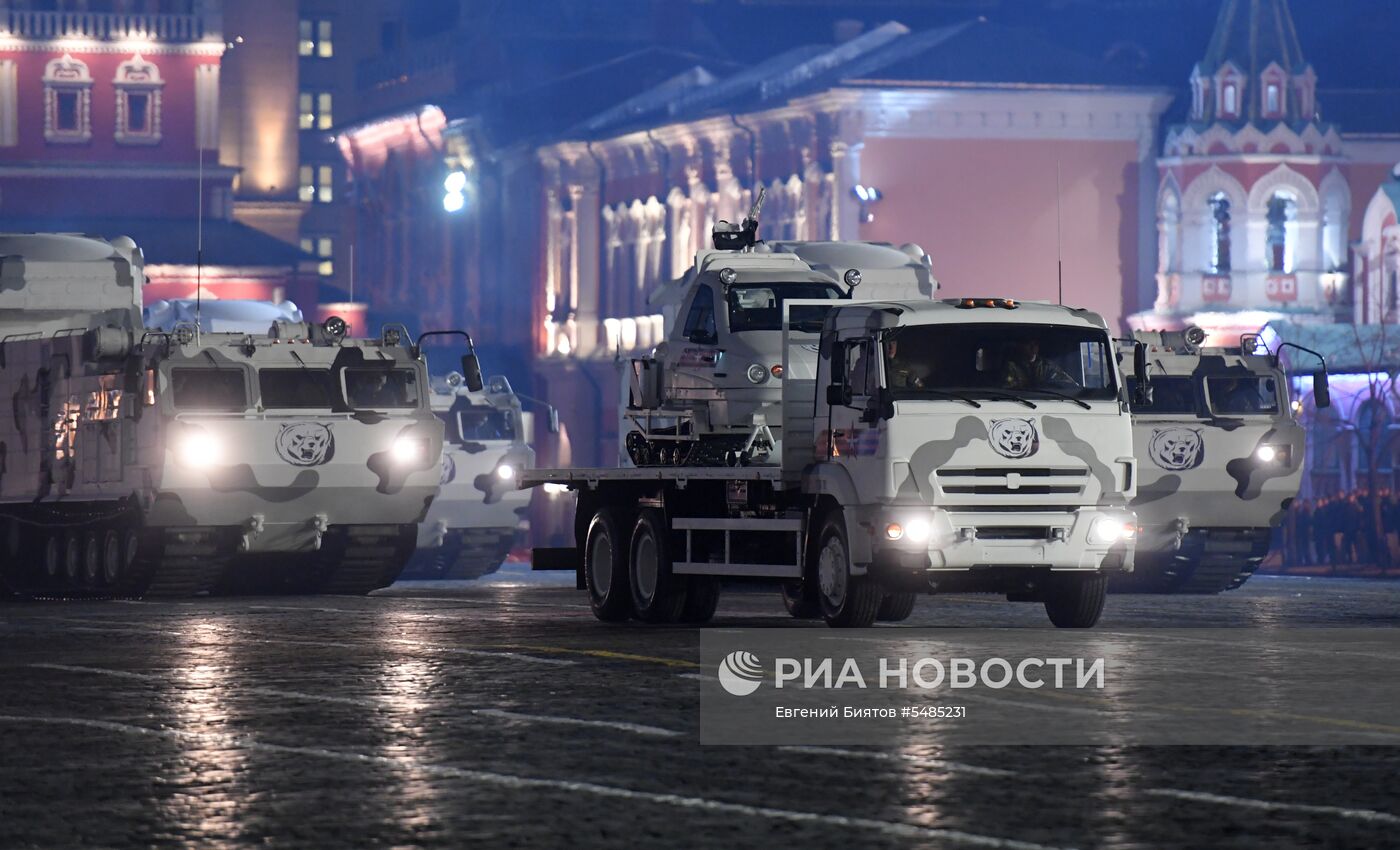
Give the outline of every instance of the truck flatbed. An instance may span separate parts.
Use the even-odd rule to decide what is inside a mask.
[[[523,471],[520,475],[518,487],[527,488],[549,483],[595,488],[600,481],[663,481],[681,484],[688,480],[706,480],[760,481],[779,482],[782,477],[782,467],[775,465],[741,467],[664,466],[646,467],[586,468],[579,469],[561,468],[550,469],[540,468]]]

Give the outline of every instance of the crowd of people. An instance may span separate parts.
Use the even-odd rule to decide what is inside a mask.
[[[1376,522],[1371,494],[1366,488],[1359,489],[1318,498],[1295,500],[1276,540],[1276,549],[1282,553],[1284,567],[1316,565],[1372,565],[1387,566],[1400,562],[1396,555],[1400,550],[1400,493],[1384,488],[1377,492],[1381,523]]]

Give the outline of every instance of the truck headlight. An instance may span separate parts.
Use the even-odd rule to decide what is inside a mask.
[[[1272,464],[1276,462],[1286,464],[1289,459],[1289,450],[1287,446],[1266,445],[1258,446],[1255,452],[1255,459],[1264,464]]]
[[[516,470],[510,463],[502,463],[496,467],[495,472],[497,478],[503,481],[509,481],[514,479],[516,475]]]
[[[1128,517],[1110,515],[1097,517],[1091,524],[1088,535],[1088,542],[1092,545],[1110,545],[1116,543],[1135,539],[1137,531],[1135,520]]]
[[[894,521],[887,524],[884,528],[884,537],[891,542],[906,539],[913,544],[922,544],[927,543],[931,536],[931,523],[926,518],[916,517],[903,522]]]
[[[202,429],[190,428],[178,437],[175,446],[176,455],[182,464],[195,469],[207,469],[217,465],[222,461],[223,449],[221,441],[213,435]]]
[[[747,377],[750,382],[754,384],[760,384],[767,380],[769,373],[768,369],[760,364],[752,364],[747,371]]]
[[[423,438],[400,436],[391,445],[390,454],[393,461],[401,465],[408,465],[422,462],[427,456],[427,443]]]

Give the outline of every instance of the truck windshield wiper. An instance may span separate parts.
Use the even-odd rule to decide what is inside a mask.
[[[972,398],[963,394],[945,390],[925,388],[918,388],[919,392],[937,395],[962,401],[976,408],[980,408],[981,404]]]
[[[1076,397],[1054,390],[1038,387],[1033,388],[1017,388],[1012,391],[1019,392],[1038,392],[1053,396],[1053,397],[1074,403],[1087,410],[1092,410],[1091,405]]]
[[[997,395],[987,396],[988,400],[1001,401],[1014,401],[1032,409],[1036,409],[1037,405],[1032,401],[1020,397],[1007,394]]]

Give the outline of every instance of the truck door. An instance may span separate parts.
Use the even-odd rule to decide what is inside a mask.
[[[879,418],[872,415],[880,386],[879,345],[870,337],[856,337],[837,341],[832,358],[832,378],[841,388],[840,399],[830,407],[829,424],[828,457],[842,457],[848,464],[856,459],[874,457],[879,445]]]
[[[711,389],[715,384],[715,373],[719,365],[720,355],[716,322],[716,307],[714,290],[708,285],[699,285],[688,306],[680,336],[676,343],[674,368],[667,369],[674,388],[683,398],[689,392]]]

